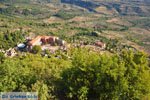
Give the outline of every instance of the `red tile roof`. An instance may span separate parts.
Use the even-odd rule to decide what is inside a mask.
[[[42,39],[46,39],[50,37],[48,36],[41,36]]]
[[[38,40],[42,37],[41,36],[37,36],[37,37],[28,43],[31,45],[32,45]]]
[[[102,47],[104,46],[104,43],[103,43],[96,41],[95,44]]]

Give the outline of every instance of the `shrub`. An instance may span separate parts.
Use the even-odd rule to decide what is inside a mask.
[[[36,54],[41,52],[42,51],[40,46],[36,45],[35,45],[32,50],[33,53]]]

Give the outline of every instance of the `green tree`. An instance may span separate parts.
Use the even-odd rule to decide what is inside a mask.
[[[1,52],[0,53],[0,64],[4,62],[6,58],[4,54]]]
[[[135,54],[131,51],[125,51],[123,52],[121,57],[117,55],[113,55],[109,56],[105,55],[99,55],[96,53],[89,53],[88,51],[84,50],[77,50],[73,53],[72,62],[72,67],[66,70],[62,73],[62,80],[63,86],[61,90],[63,90],[61,92],[65,93],[66,97],[74,99],[83,100],[89,99],[90,100],[136,100],[140,100],[147,96],[149,96],[150,92],[150,78],[149,69],[147,61],[146,55],[142,53],[137,53]]]
[[[126,95],[122,96],[126,99],[137,99],[139,100],[145,97],[145,96],[149,96],[150,94],[150,72],[149,74],[150,67],[149,69],[148,64],[147,55],[141,52],[139,52],[133,53],[132,49],[131,51],[123,51],[122,56],[123,61],[125,62],[125,66],[127,69],[126,74],[125,72],[125,76],[128,81],[128,90],[126,91]]]
[[[22,13],[27,16],[28,14],[29,16],[30,12],[28,9],[24,9]]]
[[[9,49],[7,48],[13,47],[19,42],[23,41],[23,35],[22,37],[23,33],[22,31],[18,31],[12,32],[7,31],[6,33],[0,35],[0,48],[5,49]]]
[[[49,96],[48,89],[47,85],[42,82],[38,81],[32,86],[32,90],[38,92],[38,98],[41,100],[47,100],[47,99]]]
[[[98,55],[95,53],[91,54],[84,50],[80,50],[82,51],[77,52],[76,51],[72,61],[73,65],[71,69],[65,71],[62,76],[63,77],[64,85],[66,90],[64,90],[67,96],[70,98],[81,100],[91,99],[92,100],[96,100],[98,99],[103,100],[107,99],[105,100],[119,99],[119,98],[122,93],[122,91],[126,89],[126,81],[124,77],[124,75],[126,68],[125,68],[123,63],[119,58],[118,56],[107,57],[106,55],[102,56]]]
[[[40,46],[36,45],[35,45],[32,50],[33,53],[36,54],[41,52],[42,51]]]
[[[51,53],[47,50],[45,50],[45,54],[49,54],[48,55]]]

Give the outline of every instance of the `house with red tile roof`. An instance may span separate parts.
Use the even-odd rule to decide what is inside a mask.
[[[50,44],[53,45],[56,43],[56,37],[52,36],[50,36],[49,39]]]
[[[100,47],[104,49],[106,48],[106,44],[99,41],[95,41],[95,45]]]
[[[50,42],[49,40],[49,36],[41,36],[41,40],[43,44],[46,44]]]
[[[42,36],[37,36],[37,37],[29,42],[28,45],[32,46],[37,45],[41,45],[42,44],[41,37]]]
[[[29,49],[32,49],[34,47],[32,46],[38,45],[42,45],[41,36],[37,36],[36,38],[32,40],[27,43]]]

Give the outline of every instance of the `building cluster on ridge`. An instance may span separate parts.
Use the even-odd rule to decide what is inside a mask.
[[[59,37],[51,36],[38,36],[33,39],[25,39],[29,41],[26,44],[22,43],[18,44],[17,47],[10,48],[7,50],[1,50],[0,48],[0,52],[2,52],[6,55],[4,56],[8,56],[12,57],[18,55],[18,52],[16,51],[20,51],[20,54],[23,50],[23,52],[30,51],[32,52],[33,47],[36,45],[41,46],[41,48],[43,51],[47,50],[52,53],[54,53],[56,51],[61,49],[62,50],[69,50],[71,47],[71,45],[75,47],[79,44],[69,44],[64,40],[59,39]],[[94,45],[97,46],[93,48],[97,49],[95,48],[100,47],[101,50],[104,50],[106,48],[106,44],[102,42],[99,40],[95,41],[93,45],[93,43],[91,44],[88,45],[90,46]],[[82,41],[79,46],[84,47],[87,45],[84,45],[84,41]]]

